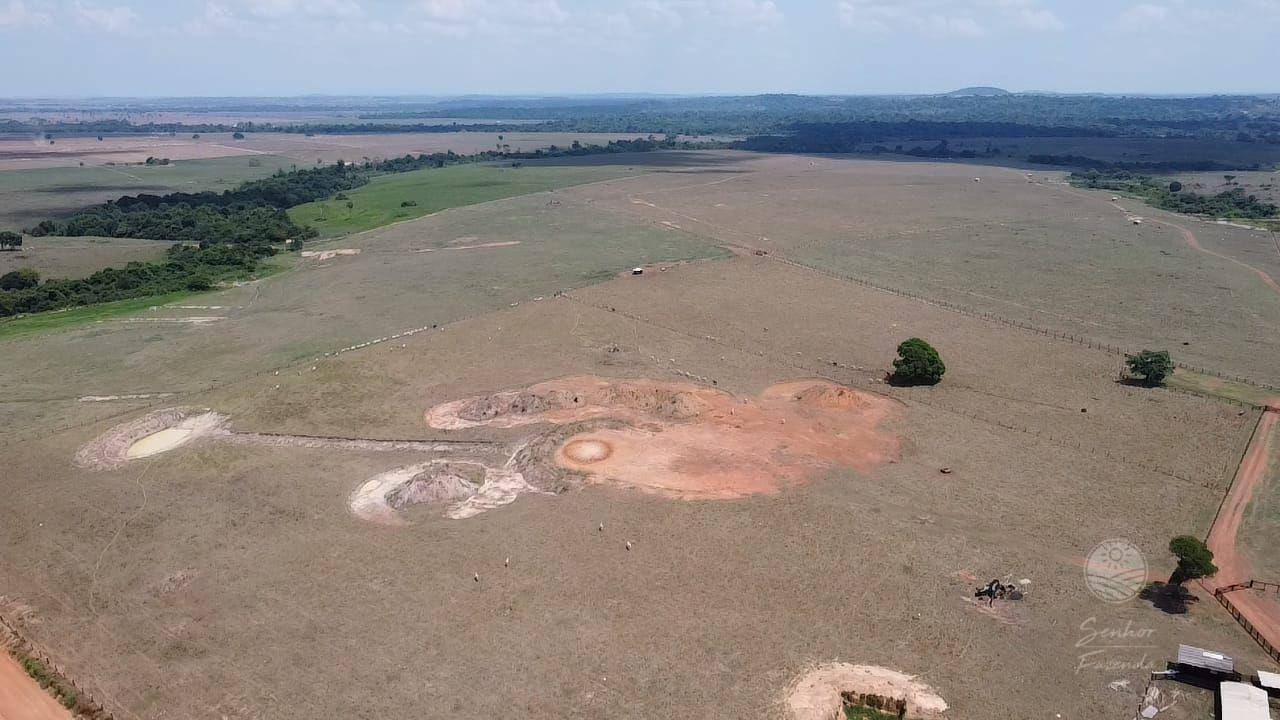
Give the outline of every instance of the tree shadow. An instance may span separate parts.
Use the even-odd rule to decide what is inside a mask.
[[[1192,603],[1199,602],[1199,598],[1193,595],[1184,585],[1153,581],[1140,591],[1139,598],[1151,602],[1153,606],[1168,614],[1186,614],[1189,610]]]
[[[1152,383],[1146,380],[1132,377],[1125,376],[1117,379],[1115,383],[1127,386],[1148,389],[1159,387],[1160,383]]]
[[[927,387],[937,385],[941,380],[930,381],[926,379],[916,378],[906,378],[894,373],[886,373],[883,380],[892,387]]]

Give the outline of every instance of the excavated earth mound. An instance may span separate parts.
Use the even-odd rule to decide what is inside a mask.
[[[884,427],[902,411],[897,401],[816,379],[786,382],[769,387],[756,398],[737,398],[726,392],[686,383],[573,377],[533,385],[529,388],[445,403],[426,412],[426,421],[433,428],[510,427],[540,423],[558,425],[595,420],[614,420],[613,426],[572,435],[556,448],[552,460],[557,467],[586,475],[592,482],[626,486],[681,499],[724,499],[774,492],[806,480],[824,470],[841,466],[865,473],[899,457],[900,439]]]
[[[905,717],[915,719],[944,719],[948,704],[927,685],[904,673],[877,666],[842,663],[828,663],[813,668],[802,676],[789,690],[784,701],[788,715],[793,720],[837,720],[844,717],[845,698],[871,697],[905,703]]]

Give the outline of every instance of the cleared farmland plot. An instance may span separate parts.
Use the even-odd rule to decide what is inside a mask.
[[[25,370],[2,378],[6,496],[0,517],[0,579],[35,614],[27,630],[124,716],[345,717],[776,717],[788,685],[813,664],[845,659],[918,674],[952,706],[953,717],[1128,717],[1150,674],[1180,642],[1221,649],[1253,667],[1264,661],[1254,642],[1212,606],[1175,619],[1139,602],[1105,603],[1086,590],[1082,560],[1103,539],[1127,537],[1162,578],[1173,566],[1164,549],[1171,535],[1205,533],[1257,419],[1257,411],[1190,393],[1117,384],[1118,356],[840,278],[853,275],[1005,313],[1015,292],[1029,293],[1023,316],[1046,324],[1053,311],[1135,344],[1134,327],[1155,326],[1170,297],[1230,323],[1236,306],[1207,302],[1223,281],[1262,325],[1278,317],[1246,270],[1222,258],[1178,248],[1173,229],[1132,228],[1115,208],[1010,174],[973,183],[974,167],[717,154],[655,154],[637,175],[463,207],[315,246],[360,253],[297,260],[294,271],[115,321],[0,342],[0,364]],[[373,524],[348,510],[354,492],[371,478],[424,461],[410,443],[445,440],[468,446],[469,462],[532,461],[551,450],[519,426],[429,427],[423,413],[441,404],[576,375],[687,383],[746,402],[783,381],[820,377],[898,408],[885,430],[897,440],[892,461],[860,471],[816,462],[778,491],[735,500],[682,501],[600,480],[565,483],[561,492],[527,492],[474,518],[451,520],[432,504],[399,508],[400,526]],[[106,470],[77,467],[77,453],[122,424],[175,405],[226,414],[226,433]],[[898,342],[914,334],[931,340],[947,360],[948,376],[935,388],[891,388],[880,381]],[[1205,334],[1207,364],[1244,366],[1254,347]],[[1028,588],[1024,601],[975,604],[972,590],[993,577]],[[1203,246],[1252,262],[1249,234],[1203,234]],[[1140,628],[1144,648],[1098,647],[1091,631]],[[1081,279],[1113,261],[1132,271],[1105,283]],[[1151,279],[1160,261],[1182,282]],[[85,396],[130,396],[118,401],[81,402]]]
[[[293,133],[246,133],[244,139],[235,139],[232,133],[209,133],[193,139],[190,135],[106,136],[100,141],[93,137],[57,137],[53,143],[36,138],[0,138],[0,170],[21,170],[112,163],[140,163],[150,156],[184,160],[226,157],[283,156],[300,165],[335,162],[340,159],[350,162],[425,153],[453,151],[460,154],[472,154],[505,145],[514,151],[530,151],[551,145],[568,146],[576,140],[586,144],[603,144],[612,139],[634,139],[645,135],[633,133],[500,133],[459,132],[455,133],[408,133],[349,135],[309,135]]]
[[[73,213],[87,206],[114,200],[126,195],[180,192],[220,191],[233,188],[245,181],[266,177],[281,169],[287,169],[295,162],[282,156],[247,156],[171,162],[167,165],[87,165],[83,167],[62,167],[0,172],[0,229],[16,230],[32,226],[42,220]]]
[[[120,266],[130,262],[149,262],[161,258],[170,244],[165,242],[122,238],[69,237],[26,237],[20,250],[0,252],[0,274],[21,268],[32,268],[38,271],[42,278],[76,278],[86,276],[105,267]]]
[[[365,186],[345,193],[346,200],[333,199],[305,204],[289,209],[289,216],[300,225],[310,225],[328,237],[363,231],[437,212],[444,209],[625,176],[636,171],[616,165],[575,167],[516,167],[485,164],[457,166],[378,176]]]

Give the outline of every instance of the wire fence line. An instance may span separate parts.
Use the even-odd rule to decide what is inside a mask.
[[[1272,590],[1277,587],[1275,584],[1252,580],[1213,590],[1214,596],[1238,623],[1272,659],[1280,662],[1280,650],[1270,641],[1238,607],[1232,600],[1229,593],[1245,589],[1252,589],[1256,587],[1265,591],[1269,586]]]
[[[1175,469],[1106,449],[1086,445],[1077,440],[964,409],[917,397],[906,399],[889,392],[869,381],[852,373],[839,377],[829,374],[832,367],[841,368],[855,372],[863,368],[831,361],[813,364],[797,361],[795,357],[764,350],[760,346],[750,347],[711,335],[692,332],[604,304],[585,300],[565,291],[557,296],[583,306],[618,315],[633,321],[686,337],[734,350],[745,355],[763,358],[829,381],[849,385],[857,385],[860,389],[901,402],[910,402],[1014,432],[1019,432],[1067,449],[1092,453],[1110,461],[1138,468],[1163,476],[1214,490],[1218,489],[1217,483],[1192,477]],[[670,367],[675,374],[718,385],[718,380],[693,373],[679,367]],[[1230,463],[1224,463],[1222,470],[1223,478],[1231,471]]]
[[[855,284],[882,292],[922,302],[952,312],[1012,327],[1062,341],[1072,343],[1118,356],[1127,356],[1133,354],[1131,350],[1073,333],[1054,330],[1023,321],[988,312],[976,310],[968,307],[922,294],[873,282],[867,279],[779,255],[769,253],[761,256],[783,264],[818,273],[838,280]],[[1174,365],[1182,369],[1272,391],[1280,392],[1280,387],[1250,378],[1174,360]]]
[[[91,720],[115,720],[116,715],[109,709],[88,689],[76,681],[62,665],[53,660],[46,650],[18,630],[17,626],[0,614],[0,652],[9,652],[21,661],[29,659],[34,660],[65,689],[69,687],[74,696],[62,703],[78,718],[87,718]],[[39,682],[44,690],[47,683],[33,676],[33,681]]]

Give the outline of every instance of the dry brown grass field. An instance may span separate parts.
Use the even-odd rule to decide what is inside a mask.
[[[106,136],[100,141],[93,137],[58,137],[52,142],[39,138],[0,138],[0,171],[68,166],[137,163],[152,157],[186,160],[236,156],[283,156],[302,164],[384,158],[414,154],[453,151],[464,155],[496,148],[499,144],[510,145],[511,150],[533,150],[551,145],[569,146],[575,139],[586,144],[602,144],[610,140],[644,137],[633,133],[501,133],[460,132],[456,133],[420,133],[310,136],[291,133],[247,133],[243,140],[234,140],[231,133],[209,133],[193,139],[192,134],[140,136]]]
[[[465,207],[315,246],[361,253],[299,260],[290,272],[136,316],[0,342],[1,388],[0,589],[29,610],[21,626],[122,718],[513,717],[546,718],[783,718],[786,690],[807,667],[835,660],[884,666],[919,676],[952,706],[947,718],[1132,718],[1150,675],[1184,643],[1224,650],[1246,667],[1268,667],[1264,654],[1210,598],[1173,617],[1137,600],[1108,604],[1088,592],[1082,561],[1101,540],[1126,537],[1147,557],[1154,579],[1171,571],[1170,536],[1206,533],[1253,430],[1258,410],[1191,393],[1118,384],[1119,355],[981,316],[985,312],[1130,348],[1163,347],[1200,365],[1273,381],[1280,298],[1230,257],[1275,273],[1249,231],[1190,223],[1211,255],[1191,249],[1171,227],[1132,224],[1108,200],[1058,186],[1059,175],[960,165],[715,153],[616,158],[638,172],[614,180]],[[453,520],[427,504],[399,509],[396,525],[372,523],[347,509],[354,491],[370,478],[420,461],[432,451],[348,440],[481,441],[470,460],[514,452],[533,464],[555,447],[522,444],[538,427],[431,428],[423,413],[444,402],[583,375],[695,384],[745,401],[781,381],[822,377],[898,408],[881,429],[894,438],[891,461],[859,470],[818,462],[779,491],[736,499],[692,500],[559,474],[557,492],[529,492],[474,517]],[[86,443],[151,411],[180,405],[225,414],[227,431],[112,468],[86,469],[73,460]],[[949,366],[934,388],[895,388],[881,381],[898,342],[912,335],[930,339]],[[992,578],[1027,584],[1024,600],[975,603],[972,591]],[[89,402],[85,396],[172,395]],[[289,433],[276,441],[242,433]]]
[[[30,267],[38,271],[42,278],[80,278],[106,267],[123,265],[129,262],[150,262],[161,258],[169,244],[163,242],[123,238],[69,237],[25,237],[21,248],[13,251],[0,252],[0,275],[15,269]]]

